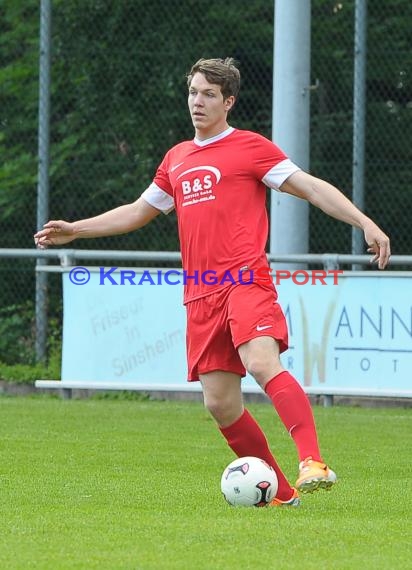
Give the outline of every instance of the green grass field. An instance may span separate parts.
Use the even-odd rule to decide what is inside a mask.
[[[299,509],[257,509],[231,508],[220,496],[220,478],[222,470],[234,457],[201,405],[193,402],[167,402],[119,399],[59,400],[51,397],[15,398],[2,397],[0,401],[0,568],[5,570],[24,569],[196,570],[245,569],[408,569],[412,567],[410,468],[411,409],[314,408],[324,455],[341,479],[334,491],[305,496]],[[297,464],[294,447],[268,403],[248,406],[265,429],[276,456],[291,480],[295,481]]]

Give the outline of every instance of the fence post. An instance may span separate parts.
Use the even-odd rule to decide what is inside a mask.
[[[50,101],[50,54],[51,32],[51,0],[41,0],[40,11],[40,43],[39,66],[39,100],[38,115],[39,119],[38,134],[38,179],[37,202],[37,229],[41,228],[48,218],[49,190],[49,155]],[[37,362],[46,360],[47,338],[47,306],[48,302],[47,281],[47,271],[36,271],[35,312],[36,339],[35,346]],[[36,264],[37,267],[47,264],[47,259],[38,257]]]
[[[304,170],[309,169],[309,151],[310,95],[312,89],[317,87],[310,82],[311,24],[311,0],[275,0],[274,33],[274,67],[272,119],[272,138],[287,155]],[[298,200],[290,196],[273,193],[271,197],[271,213],[270,252],[275,255],[280,254],[307,253],[309,240],[309,207],[307,202]],[[303,267],[290,264],[281,268]]]
[[[364,183],[365,161],[365,112],[366,54],[367,18],[367,0],[356,0],[355,13],[354,60],[354,79],[353,102],[353,170],[352,174],[353,194],[353,201],[356,206],[362,210],[364,209]],[[364,250],[364,241],[363,232],[357,228],[352,228],[352,254],[362,254]],[[362,265],[354,265],[353,270],[362,269]]]

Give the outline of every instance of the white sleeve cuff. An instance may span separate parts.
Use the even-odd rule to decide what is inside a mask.
[[[285,159],[269,170],[266,174],[262,179],[263,183],[267,186],[273,189],[278,190],[285,180],[292,174],[300,170],[302,170],[289,159]]]
[[[174,201],[172,197],[153,182],[148,187],[140,196],[148,203],[155,208],[161,211],[166,214],[170,213],[174,208]]]

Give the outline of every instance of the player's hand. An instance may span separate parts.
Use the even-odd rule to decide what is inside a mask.
[[[36,246],[40,249],[44,249],[50,246],[58,246],[66,244],[74,240],[76,236],[74,234],[74,224],[65,221],[59,220],[57,221],[48,221],[43,227],[43,229],[34,234],[34,239]]]
[[[391,254],[390,247],[390,241],[388,236],[377,226],[373,222],[364,228],[365,239],[368,246],[367,252],[372,254],[371,263],[378,262],[378,269],[384,269],[387,265]]]

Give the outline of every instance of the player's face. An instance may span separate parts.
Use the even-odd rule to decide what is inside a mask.
[[[189,87],[188,104],[193,124],[196,131],[196,138],[203,139],[209,138],[218,134],[227,128],[227,112],[233,106],[234,100],[233,96],[224,99],[219,85],[213,84],[208,82],[202,73],[197,72],[193,77]]]

